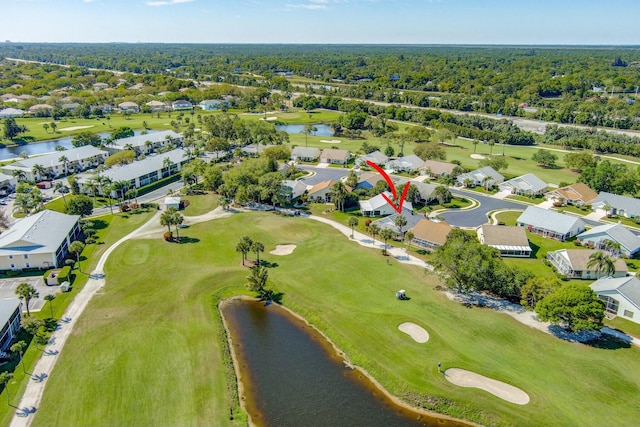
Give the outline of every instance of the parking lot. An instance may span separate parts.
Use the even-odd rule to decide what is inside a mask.
[[[34,276],[32,277],[23,277],[7,279],[0,279],[0,299],[11,298],[16,298],[15,290],[19,284],[24,283],[32,284],[39,293],[39,298],[33,299],[30,301],[29,308],[31,312],[41,310],[45,303],[44,298],[47,294],[56,294],[61,292],[60,286],[46,286],[41,276]]]

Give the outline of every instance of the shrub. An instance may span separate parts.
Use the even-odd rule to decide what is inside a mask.
[[[76,261],[72,259],[67,259],[64,261],[65,265],[69,266],[73,266],[74,265]]]
[[[172,233],[167,231],[168,232],[164,232],[163,237],[165,241],[172,241]]]
[[[52,271],[52,269],[50,269],[46,271],[45,272],[43,275],[43,279],[45,283],[46,283],[46,282]]]
[[[186,209],[190,204],[190,201],[188,200],[185,200],[181,201],[181,207],[182,209]]]
[[[572,243],[576,246],[582,246],[582,243],[578,240],[577,239]]]
[[[369,227],[372,221],[371,219],[366,219],[364,223],[365,227]]]
[[[120,206],[120,212],[127,212],[131,210],[129,206],[130,205],[124,204]]]
[[[134,202],[130,204],[130,208],[134,210],[138,209],[140,206],[139,204]]]
[[[21,270],[8,270],[6,273],[6,275],[10,277],[14,277],[19,275],[21,274]]]
[[[58,283],[64,283],[62,282],[67,281],[71,282],[71,275],[70,277],[71,270],[71,266],[68,265],[63,267],[58,275]]]

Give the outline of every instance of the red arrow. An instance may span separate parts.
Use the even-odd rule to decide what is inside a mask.
[[[406,183],[401,196],[399,200],[399,203],[396,207],[395,200],[397,199],[397,195],[395,187],[393,182],[389,176],[381,167],[374,163],[368,160],[367,165],[372,167],[380,173],[384,178],[388,184],[391,189],[393,196],[394,201],[390,200],[386,194],[382,193],[382,195],[385,199],[394,209],[398,214],[402,214],[402,207],[408,191],[410,185],[410,181]]]

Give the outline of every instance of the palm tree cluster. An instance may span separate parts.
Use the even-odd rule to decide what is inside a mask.
[[[247,259],[247,255],[250,251],[256,253],[256,260],[255,265],[260,265],[260,261],[259,254],[264,251],[264,247],[263,243],[257,241],[253,241],[249,236],[243,236],[237,244],[235,249],[237,253],[242,253],[242,265],[244,266]]]
[[[590,255],[587,265],[588,269],[594,268],[596,273],[597,274],[602,273],[606,276],[613,276],[616,270],[615,265],[615,260],[608,255],[601,251],[597,251]]]
[[[160,224],[163,226],[167,226],[170,236],[172,236],[171,225],[175,226],[176,234],[176,241],[180,241],[179,231],[179,227],[184,221],[184,217],[175,207],[171,207],[161,214],[160,219]]]
[[[24,301],[24,304],[27,310],[27,316],[30,316],[29,304],[32,299],[39,298],[39,292],[31,285],[27,283],[20,283],[16,289],[15,292],[18,297]]]

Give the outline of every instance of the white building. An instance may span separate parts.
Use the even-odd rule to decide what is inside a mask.
[[[106,147],[109,152],[114,153],[124,150],[129,147],[133,148],[138,153],[143,153],[148,154],[154,152],[156,149],[170,145],[177,146],[181,146],[183,141],[183,136],[171,130],[165,130],[167,131],[154,132],[142,135],[119,139],[113,141]]]
[[[360,208],[362,216],[370,216],[368,217],[391,215],[397,212],[387,201],[383,195],[386,195],[389,200],[392,200],[393,195],[389,192],[385,192],[367,200],[363,200],[359,201]],[[413,209],[411,202],[404,201],[402,211],[404,216],[406,210],[410,216]]]
[[[635,234],[620,224],[604,224],[606,225],[597,226],[578,235],[576,238],[584,244],[588,243],[597,249],[605,248],[607,241],[615,242],[620,245],[619,252],[630,258],[640,250],[640,237]]]
[[[547,184],[532,173],[530,173],[512,179],[508,181],[503,182],[499,187],[501,191],[510,191],[512,194],[532,196],[541,194],[545,192],[547,188]]]
[[[22,313],[21,306],[22,308],[21,300],[17,298],[8,298],[4,299],[0,299],[0,351],[7,351],[20,328]]]
[[[457,177],[457,181],[462,185],[467,185],[467,181],[472,186],[488,186],[490,187],[501,184],[504,180],[504,176],[503,176],[490,166],[486,166],[477,170],[462,174]]]
[[[606,305],[605,309],[608,314],[618,316],[640,324],[640,280],[634,276],[615,278],[608,277],[600,279],[590,285],[590,287]]]
[[[16,270],[32,268],[48,268],[60,266],[68,252],[69,245],[80,236],[81,232],[78,221],[80,217],[76,215],[67,215],[49,210],[45,210],[31,216],[19,220],[7,231],[0,235],[0,270]]]
[[[551,238],[563,241],[579,234],[585,230],[585,224],[580,218],[533,206],[529,206],[518,218],[516,222],[518,226],[525,227],[531,232],[547,238]]]

